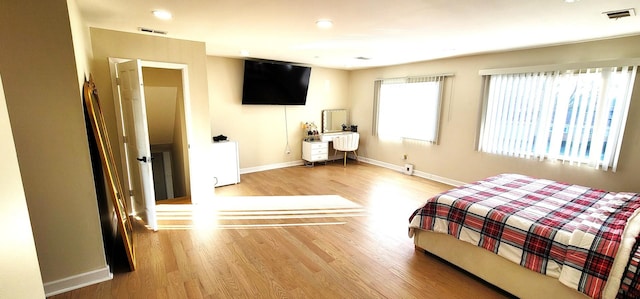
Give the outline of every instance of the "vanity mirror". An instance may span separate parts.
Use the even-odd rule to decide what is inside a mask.
[[[349,126],[348,110],[344,109],[330,109],[322,111],[322,133],[334,133],[343,131],[343,125]]]

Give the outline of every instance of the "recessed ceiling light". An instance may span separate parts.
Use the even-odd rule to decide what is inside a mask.
[[[316,26],[319,28],[325,29],[330,28],[334,25],[333,24],[332,20],[328,19],[320,19],[316,21]]]
[[[172,15],[170,12],[163,10],[154,10],[152,12],[154,16],[160,19],[167,20],[172,19]]]
[[[245,49],[241,50],[240,51],[240,55],[243,56],[249,56],[249,51]]]
[[[574,3],[580,1],[578,0],[564,0],[565,3]]]

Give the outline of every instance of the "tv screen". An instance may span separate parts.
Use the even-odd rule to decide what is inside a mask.
[[[244,75],[242,99],[242,104],[247,105],[305,105],[311,70],[311,67],[302,66],[284,62],[257,60],[244,60]]]

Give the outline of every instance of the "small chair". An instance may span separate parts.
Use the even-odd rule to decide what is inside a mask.
[[[358,148],[359,142],[359,133],[351,133],[343,135],[337,136],[333,138],[334,156],[337,151],[344,151],[344,167],[346,167],[347,152],[353,152],[358,161],[358,156],[356,152]]]

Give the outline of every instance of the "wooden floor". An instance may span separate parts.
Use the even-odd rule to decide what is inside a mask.
[[[112,280],[51,297],[56,299],[69,298],[508,298],[505,294],[432,256],[415,250],[412,241],[407,235],[408,216],[429,197],[451,187],[441,184],[363,163],[350,162],[345,169],[341,163],[318,164],[314,167],[300,166],[241,175],[241,184],[216,188],[216,195],[234,196],[259,195],[338,195],[364,206],[365,212],[361,215],[335,217],[333,225],[313,225],[319,219],[295,219],[298,225],[237,229],[222,229],[211,226],[161,230],[152,233],[139,224],[136,228],[135,243],[138,269],[133,272],[115,273]],[[294,220],[270,220],[276,223]],[[310,225],[299,225],[302,220]]]

